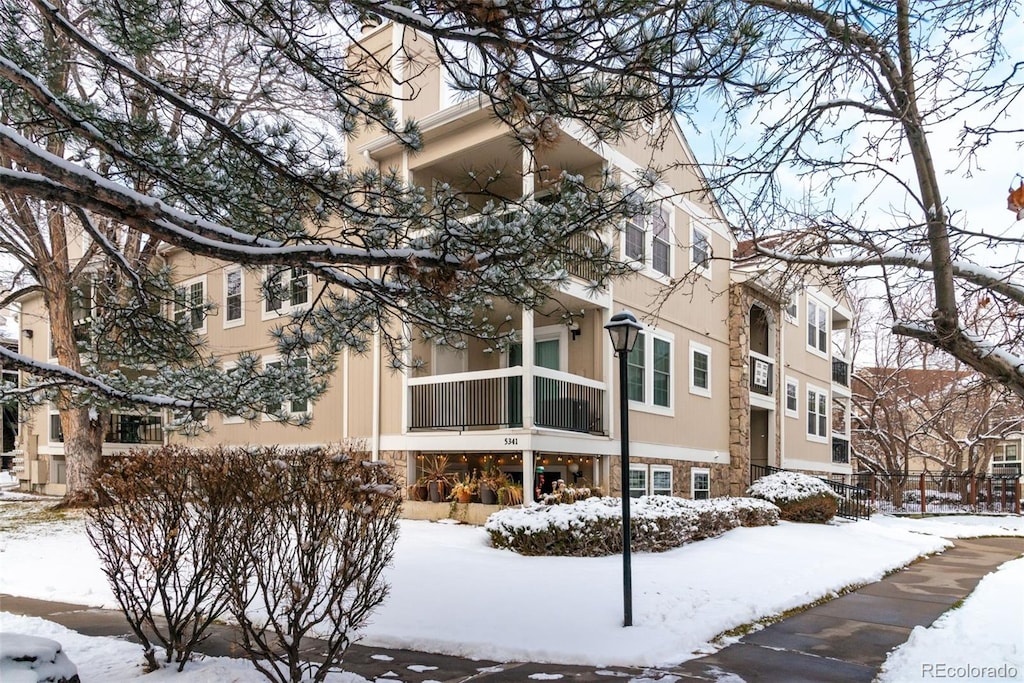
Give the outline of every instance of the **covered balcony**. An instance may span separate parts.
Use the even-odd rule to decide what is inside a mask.
[[[454,430],[522,428],[527,407],[523,401],[524,370],[521,366],[494,371],[468,372],[407,380],[410,393],[409,430]],[[604,383],[536,366],[532,375],[533,395],[533,424],[537,427],[605,435],[604,414]]]
[[[538,428],[597,435],[607,434],[607,388],[604,380],[605,308],[562,294],[552,313],[497,311],[497,316],[522,319],[514,332],[515,342],[501,349],[477,340],[441,343],[432,340],[414,339],[411,348],[412,375],[406,379],[407,402],[406,427],[408,431],[461,431]]]
[[[133,444],[158,445],[163,443],[163,424],[161,416],[157,414],[145,415],[113,413],[109,414],[104,437],[104,443],[111,444]],[[49,413],[50,442],[63,443],[64,440],[59,413]]]

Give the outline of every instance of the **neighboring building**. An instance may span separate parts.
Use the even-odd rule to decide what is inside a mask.
[[[557,294],[559,308],[571,315],[519,309],[497,300],[489,315],[511,321],[520,343],[500,353],[470,339],[462,351],[420,341],[416,329],[406,323],[408,372],[393,371],[379,342],[366,356],[344,352],[327,393],[314,405],[292,401],[291,411],[312,414],[312,425],[304,430],[265,420],[254,425],[234,416],[208,415],[209,429],[190,443],[312,444],[362,438],[373,457],[394,464],[404,483],[418,480],[429,455],[448,454],[458,471],[481,470],[492,462],[532,492],[537,469],[543,466],[546,479],[585,480],[617,494],[620,482],[617,367],[604,325],[619,309],[630,309],[646,326],[630,359],[628,388],[631,442],[630,495],[662,493],[697,498],[744,493],[753,463],[822,473],[849,472],[847,350],[833,348],[853,319],[843,296],[810,282],[785,302],[762,293],[752,271],[732,272],[728,257],[738,247],[719,207],[712,201],[683,135],[671,122],[672,129],[657,149],[644,140],[595,145],[566,122],[557,145],[537,153],[550,174],[566,171],[593,178],[609,170],[628,182],[637,169],[650,163],[671,169],[653,197],[653,214],[608,232],[623,258],[635,264],[636,275],[595,294],[585,286],[585,263]],[[391,139],[368,131],[349,143],[351,163],[381,169],[402,169],[407,180],[430,191],[439,181],[470,192],[467,170],[503,173],[489,189],[511,199],[542,195],[538,177],[523,173],[525,157],[509,131],[496,123],[480,100],[457,100],[426,56],[423,73],[404,89],[398,117],[420,121],[426,147],[414,156]],[[227,363],[243,351],[261,353],[266,364],[274,363],[275,348],[268,332],[286,314],[312,305],[313,277],[297,268],[272,275],[282,279],[282,300],[264,301],[256,272],[177,251],[165,254],[187,296],[176,314],[194,316],[196,330]],[[39,413],[26,426],[22,440],[30,465],[21,476],[28,487],[60,494],[63,451],[56,414]],[[187,438],[162,428],[159,416],[113,416],[108,434],[109,451]],[[26,329],[34,329],[35,342],[25,353],[46,358],[45,310],[39,297],[23,301]],[[367,32],[361,40],[371,53],[386,52],[402,32],[385,25]],[[695,284],[654,304],[666,284],[689,275]],[[199,307],[204,300],[217,306],[208,316]]]
[[[823,475],[851,474],[850,431],[851,399],[850,389],[852,312],[843,288],[825,284],[825,278],[784,273],[778,264],[755,255],[749,241],[738,245],[730,295],[731,413],[731,454],[736,472],[743,473],[745,460],[758,471],[773,467]]]
[[[1022,447],[1024,447],[1024,436],[1021,432],[1009,433],[1003,438],[991,444],[991,453],[988,472],[993,475],[1022,475]]]
[[[869,367],[859,369],[853,383],[855,413],[853,431],[858,470],[877,472],[916,472],[964,474],[1019,474],[1024,407],[1019,399],[970,370],[939,368],[896,368]]]
[[[17,450],[17,438],[19,430],[18,409],[13,405],[0,405],[0,470],[11,470],[19,454]],[[0,314],[0,345],[16,353],[19,349],[16,326],[9,325],[5,315]],[[19,381],[19,372],[5,369],[2,359],[0,359],[0,384],[9,383],[17,385]]]

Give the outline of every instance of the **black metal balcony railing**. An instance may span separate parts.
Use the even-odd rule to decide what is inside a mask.
[[[844,360],[837,358],[832,358],[832,381],[837,384],[844,386],[849,386],[849,364]]]
[[[585,433],[604,433],[603,420],[603,389],[552,378],[537,376],[534,380],[535,403],[537,407],[535,414],[535,424],[539,427],[545,427]]]
[[[566,265],[566,270],[571,275],[590,282],[596,282],[597,278],[597,270],[593,264],[593,259],[582,258],[569,261]],[[602,249],[601,243],[596,239],[588,235],[576,235],[569,239],[569,247],[574,250],[596,254]]]
[[[411,400],[409,429],[465,429],[475,427],[516,427],[522,425],[522,376],[499,376],[414,385],[409,387]]]
[[[456,430],[521,427],[523,423],[523,378],[521,374],[506,374],[480,377],[478,373],[464,373],[470,376],[464,379],[457,375],[418,379],[409,385],[409,430]],[[604,389],[587,380],[573,381],[570,375],[537,368],[538,374],[533,377],[534,399],[534,422],[536,426],[585,433],[604,433]]]
[[[773,396],[774,378],[774,362],[750,354],[749,361],[750,387],[751,392],[767,396]]]
[[[849,442],[847,439],[834,436],[832,438],[832,463],[846,464],[850,462],[849,453]]]
[[[157,415],[144,416],[120,414],[110,414],[108,420],[107,428],[104,438],[104,443],[125,444],[162,444],[163,438],[162,419]],[[50,414],[50,438],[52,442],[63,443],[64,438],[58,413]]]

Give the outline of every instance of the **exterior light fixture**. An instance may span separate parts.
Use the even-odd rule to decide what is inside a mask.
[[[612,317],[605,327],[608,331],[615,354],[619,359],[619,399],[620,403],[621,467],[622,528],[623,544],[623,596],[624,626],[632,626],[631,571],[631,559],[630,536],[631,538],[629,483],[629,444],[628,425],[629,421],[627,391],[628,373],[628,356],[633,349],[642,327],[631,312],[624,310]]]

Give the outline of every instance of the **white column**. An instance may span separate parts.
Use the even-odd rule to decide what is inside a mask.
[[[347,439],[349,435],[350,383],[349,365],[350,357],[350,351],[347,347],[343,350],[342,363],[342,373],[343,377],[342,392],[342,435],[343,439]]]
[[[618,412],[616,409],[618,397],[616,364],[617,360],[611,347],[611,342],[607,331],[603,326],[608,324],[612,314],[610,308],[602,308],[601,312],[602,318],[602,328],[599,333],[601,337],[601,355],[603,362],[603,376],[606,387],[604,398],[604,421],[609,439],[614,438],[617,432],[615,425],[616,416]]]
[[[523,495],[524,505],[533,502],[534,498],[534,475],[535,465],[534,452],[530,450],[524,450],[522,453],[523,479]]]
[[[411,403],[410,402],[409,389],[407,381],[412,368],[412,336],[411,327],[408,322],[402,322],[402,328],[403,342],[405,345],[403,352],[402,387],[402,415],[401,434],[407,434],[409,430]]]
[[[372,412],[371,461],[378,461],[380,457],[380,450],[381,386],[382,344],[381,333],[379,328],[374,332],[372,359],[373,374],[372,387]]]
[[[523,428],[528,430],[534,428],[534,384],[533,379],[535,360],[534,315],[533,311],[524,308],[522,312],[522,328],[521,333],[522,355],[522,396],[523,404],[522,408]]]

